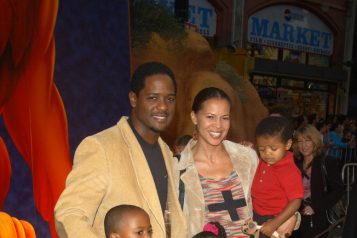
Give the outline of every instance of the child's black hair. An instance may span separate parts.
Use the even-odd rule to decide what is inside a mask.
[[[201,232],[200,232],[193,236],[192,238],[218,238],[219,236],[214,234],[214,233],[207,231],[203,231]]]
[[[170,68],[164,64],[159,62],[148,62],[138,66],[138,67],[134,72],[131,79],[130,84],[130,90],[136,94],[138,96],[140,92],[145,86],[146,78],[153,75],[159,74],[163,74],[169,76],[173,84],[176,93],[177,89],[177,85],[174,74]]]
[[[282,141],[282,142],[286,143],[288,140],[293,138],[294,129],[291,123],[287,118],[280,116],[269,116],[260,121],[256,128],[255,133],[255,138],[262,136],[280,136]]]
[[[107,238],[109,237],[111,232],[116,231],[116,230],[118,226],[117,224],[121,222],[126,214],[133,211],[141,211],[146,214],[145,210],[137,206],[126,204],[121,204],[123,205],[119,205],[112,208],[106,213],[104,221],[104,226],[105,234]]]

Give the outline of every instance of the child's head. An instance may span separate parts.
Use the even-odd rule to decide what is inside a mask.
[[[227,237],[226,234],[224,227],[218,222],[208,222],[204,227],[202,232],[198,233],[191,238],[225,238]]]
[[[271,116],[263,119],[257,126],[255,132],[256,143],[260,156],[266,163],[270,164],[274,164],[282,159],[290,148],[292,144],[292,139],[294,131],[292,125],[288,119],[284,117],[278,116]]]
[[[118,205],[118,206],[111,208],[107,213],[104,220],[105,232],[106,238],[123,238],[146,237],[152,237],[152,229],[150,221],[149,216],[142,208],[132,205]]]
[[[187,134],[186,134],[184,135],[183,135],[179,137],[175,140],[174,150],[175,154],[176,155],[180,154],[184,149],[185,147],[192,138],[192,136]]]

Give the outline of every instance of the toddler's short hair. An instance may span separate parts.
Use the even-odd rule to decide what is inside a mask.
[[[282,142],[286,143],[288,140],[293,138],[294,129],[291,123],[287,118],[280,116],[269,116],[260,121],[260,122],[257,126],[255,132],[255,138],[262,136],[280,136],[282,141]]]

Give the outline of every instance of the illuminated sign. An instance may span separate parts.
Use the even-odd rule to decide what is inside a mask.
[[[317,17],[305,9],[289,5],[275,5],[259,11],[250,16],[248,20],[248,42],[280,48],[285,48],[300,51],[323,55],[331,55],[333,51],[333,34],[329,28]]]
[[[206,0],[189,0],[189,12],[188,23],[196,29],[201,34],[205,36],[213,37],[216,33],[216,15],[214,7]],[[175,5],[175,0],[157,0],[160,4],[164,5],[169,8],[174,13]]]

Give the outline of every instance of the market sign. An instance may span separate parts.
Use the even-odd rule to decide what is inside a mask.
[[[316,16],[307,10],[305,9],[290,5],[275,5],[263,9],[250,16],[248,20],[248,42],[280,48],[284,48],[299,51],[323,55],[331,55],[333,51],[333,34],[329,28]]]
[[[212,37],[216,34],[216,15],[215,8],[206,0],[189,0],[188,19],[188,25],[193,28],[202,35]],[[165,6],[174,13],[175,8],[175,0],[157,0],[155,1]],[[181,0],[176,0],[177,2]]]

